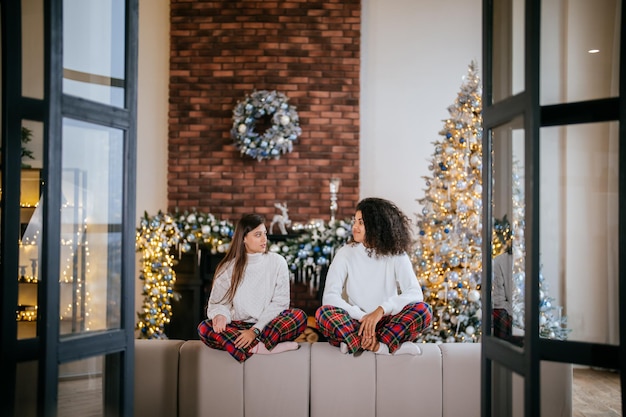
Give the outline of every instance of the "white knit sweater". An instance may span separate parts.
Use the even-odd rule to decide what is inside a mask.
[[[423,294],[415,274],[410,260],[407,254],[392,256],[377,256],[373,254],[369,257],[368,250],[361,244],[352,243],[344,246],[338,250],[331,264],[327,275],[322,303],[342,308],[348,312],[353,319],[361,319],[364,315],[373,311],[380,305],[383,309],[385,315],[398,314],[408,303],[423,301]]]
[[[290,288],[288,267],[285,259],[280,254],[270,253],[249,254],[242,282],[236,292],[232,303],[227,303],[223,298],[230,285],[233,267],[233,262],[216,278],[210,295],[207,310],[207,318],[211,319],[220,314],[225,316],[228,324],[232,321],[240,321],[256,323],[254,327],[261,329],[281,312],[289,308],[290,300]]]

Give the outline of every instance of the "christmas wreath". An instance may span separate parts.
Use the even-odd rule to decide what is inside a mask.
[[[231,132],[235,145],[242,155],[246,155],[259,161],[266,159],[278,159],[280,155],[292,151],[294,142],[302,132],[299,123],[299,118],[294,106],[288,105],[288,99],[284,94],[274,91],[260,90],[247,95],[245,99],[237,103],[233,111],[233,124]],[[260,122],[266,125],[257,130],[257,124]]]

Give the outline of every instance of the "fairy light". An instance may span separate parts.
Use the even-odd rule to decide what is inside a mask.
[[[173,285],[176,279],[173,267],[173,257],[170,253],[171,248],[175,246],[179,240],[180,232],[172,217],[159,212],[157,216],[150,218],[146,215],[141,222],[141,226],[136,235],[136,247],[141,256],[141,270],[140,279],[144,281],[142,293],[145,297],[137,325],[141,337],[151,339],[167,338],[164,332],[165,325],[169,323],[171,314],[171,306],[170,301],[173,295]]]

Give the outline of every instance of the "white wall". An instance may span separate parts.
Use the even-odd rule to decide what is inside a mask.
[[[421,208],[415,200],[425,195],[423,175],[429,175],[428,167],[434,148],[432,142],[440,139],[439,133],[448,114],[447,108],[454,103],[470,62],[475,59],[481,71],[482,0],[362,0],[362,29],[360,188],[361,197],[375,196],[393,200],[413,221]]]
[[[169,83],[169,58],[170,54],[169,37],[169,0],[139,0],[139,6],[138,103],[137,180],[136,206],[138,223],[144,212],[153,215],[160,210],[167,211],[167,162]],[[135,304],[139,309],[143,300],[141,293],[141,281],[136,279]],[[137,259],[137,271],[139,268],[139,260]]]
[[[144,211],[154,215],[158,210],[167,210],[167,165],[169,86],[170,29],[169,16],[169,0],[139,0],[139,57],[138,97],[137,196],[137,215],[142,215]]]

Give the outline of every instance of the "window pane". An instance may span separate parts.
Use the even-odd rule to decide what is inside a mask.
[[[123,196],[123,131],[64,118],[63,131],[63,181],[62,185],[63,201],[61,220],[61,269],[60,274],[61,334],[116,328],[120,327],[121,228]]]
[[[20,174],[20,230],[18,276],[18,288],[17,335],[18,339],[33,338],[37,336],[38,302],[38,284],[42,278],[39,264],[41,257],[42,227],[42,188],[41,169],[43,165],[43,123],[26,120],[22,120],[22,168]]]
[[[512,416],[514,411],[518,412],[523,410],[523,398],[524,392],[523,379],[520,375],[515,373],[500,363],[492,361],[492,389],[491,398],[492,416]],[[512,382],[515,381],[515,386]],[[515,387],[515,392],[512,391]]]
[[[37,401],[38,371],[38,361],[30,361],[26,362],[17,363],[16,367],[15,400],[15,415],[22,417],[37,417]]]
[[[44,29],[43,18],[43,0],[22,0],[21,4],[22,9],[22,96],[38,99],[44,99],[44,38],[43,33]]]
[[[493,101],[497,102],[524,91],[524,49],[525,45],[524,18],[524,0],[504,0],[494,2],[493,21],[493,72],[492,76],[493,88]]]
[[[509,123],[493,129],[492,137],[493,151],[493,193],[492,197],[494,218],[492,296],[493,318],[493,335],[504,339],[517,345],[521,345],[525,327],[524,304],[525,273],[524,275],[525,251],[524,233],[525,228],[524,189],[523,174],[525,157],[524,152],[524,131],[522,117],[518,117]]]
[[[618,122],[612,122],[545,128],[541,129],[540,222],[540,246],[543,284],[542,291],[546,296],[542,311],[554,311],[554,316],[547,315],[540,320],[552,327],[551,333],[566,336],[568,340],[619,345],[618,272],[618,173],[620,169],[618,159]]]
[[[593,1],[577,0],[564,2],[542,1],[541,44],[541,73],[540,98],[541,104],[545,105],[613,97],[619,95],[619,65],[621,0],[599,0]]]
[[[102,355],[100,356],[63,364],[59,366],[58,397],[58,416],[89,416],[96,417],[104,415],[103,408],[103,382],[104,384],[103,359]]]
[[[540,416],[572,415],[576,416],[584,414],[571,413],[572,405],[571,391],[572,383],[572,364],[540,361],[540,391],[539,395],[540,401]],[[524,417],[525,387],[525,377],[499,365],[492,368],[494,373],[492,403],[499,407],[493,407],[493,416],[501,416]],[[512,392],[511,409],[503,408],[504,402],[502,396]]]
[[[125,4],[124,0],[63,0],[63,93],[118,107],[124,107],[125,69]]]

